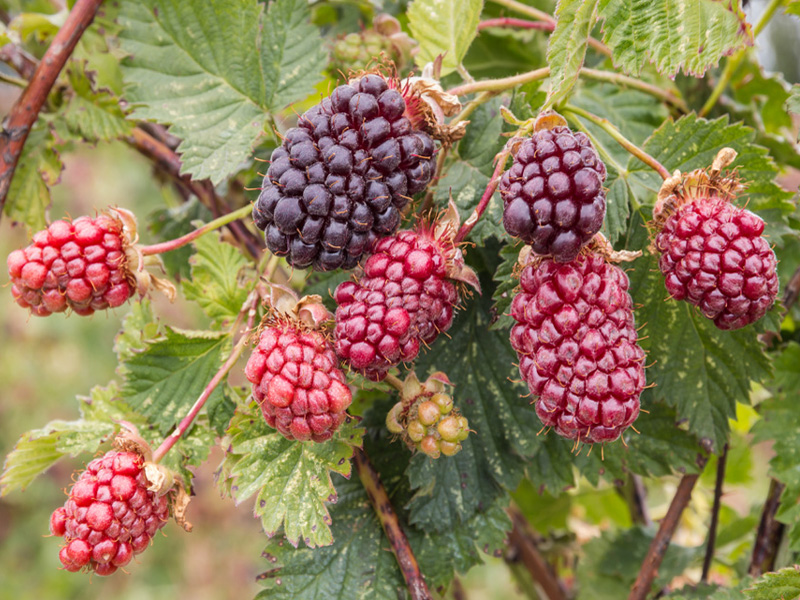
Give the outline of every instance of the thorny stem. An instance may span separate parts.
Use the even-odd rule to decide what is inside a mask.
[[[205,206],[212,210],[222,203],[210,182],[200,182],[192,180],[189,175],[181,174],[181,160],[174,150],[139,127],[136,127],[126,141],[137,150],[151,160],[176,182],[198,198]],[[242,244],[253,258],[259,258],[262,253],[262,247],[259,240],[239,221],[235,220],[227,225],[231,232],[240,244]]]
[[[728,59],[725,67],[718,81],[711,94],[699,112],[699,116],[703,117],[707,115],[714,107],[748,52],[747,48],[740,50]],[[767,7],[753,30],[753,37],[756,38],[766,26],[774,15],[776,11],[784,2],[784,0],[772,0]]]
[[[567,105],[561,109],[565,112],[570,112],[591,122],[601,128],[607,133],[628,152],[653,169],[658,172],[661,177],[666,180],[670,177],[670,173],[660,162],[622,135],[620,131],[608,120],[597,116],[582,109],[571,105]]]
[[[671,103],[683,112],[688,112],[688,108],[684,100],[671,91],[662,89],[659,87],[619,73],[583,67],[580,72],[580,76],[598,81],[607,82],[637,90],[651,95],[661,100]],[[542,80],[550,76],[549,66],[505,78],[484,80],[460,85],[450,89],[449,93],[459,96],[481,91],[501,92],[529,82]]]
[[[775,518],[780,505],[780,498],[785,488],[784,484],[779,482],[773,478],[770,483],[769,492],[763,508],[757,532],[748,572],[752,577],[759,577],[765,572],[774,570],[776,557],[786,526]]]
[[[495,169],[485,191],[478,204],[459,230],[454,239],[454,243],[457,244],[464,240],[477,223],[487,209],[492,197],[498,186],[502,175],[504,171],[506,162],[510,153],[508,150],[504,150],[495,157],[496,164]]]
[[[722,491],[724,482],[728,450],[728,446],[726,443],[721,454],[718,459],[714,498],[709,529],[707,546],[702,569],[701,582],[707,582],[714,555],[721,502]]]
[[[419,565],[392,505],[390,500],[377,472],[362,449],[355,449],[353,460],[360,479],[367,493],[369,499],[387,537],[402,573],[412,600],[432,600],[432,596],[420,570]]]
[[[0,214],[4,206],[14,173],[27,138],[46,100],[51,89],[63,67],[84,32],[93,20],[103,0],[78,0],[68,15],[64,24],[57,33],[34,72],[30,83],[11,109],[3,124],[3,129],[0,135]]]
[[[650,546],[631,591],[628,600],[644,600],[649,595],[651,588],[683,512],[690,500],[692,491],[699,477],[699,473],[683,475],[676,492],[671,502],[666,515],[661,522],[657,533]],[[707,459],[703,456],[699,456],[697,461],[702,471]]]
[[[213,392],[234,366],[247,344],[249,337],[248,333],[252,330],[257,310],[258,293],[254,290],[248,297],[231,330],[234,334],[239,327],[245,313],[248,317],[245,328],[227,360],[209,382],[188,413],[180,422],[175,429],[161,444],[153,453],[153,462],[159,462],[186,432]]]
[[[520,14],[526,15],[531,18],[551,24],[554,29],[557,20],[545,12],[521,3],[515,0],[491,0],[496,4],[503,6]],[[587,40],[590,46],[600,53],[606,56],[611,56],[611,50],[605,44],[591,37]]]
[[[534,541],[534,536],[527,521],[519,509],[513,505],[507,510],[512,520],[513,527],[509,535],[509,541],[511,548],[517,552],[521,560],[533,579],[549,600],[567,600],[567,594],[561,582],[538,550]]]
[[[160,243],[141,247],[140,250],[143,255],[154,255],[174,250],[182,247],[190,243],[205,234],[220,228],[238,219],[246,217],[252,212],[252,206],[248,205],[222,216],[178,238]]]
[[[484,29],[495,27],[512,27],[524,29],[531,29],[549,31],[553,31],[555,26],[553,22],[539,21],[532,21],[524,19],[505,17],[484,20],[479,23],[477,28],[479,32]]]

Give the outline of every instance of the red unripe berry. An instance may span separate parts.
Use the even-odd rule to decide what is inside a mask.
[[[251,355],[245,368],[245,375],[253,385],[252,392],[261,409],[267,423],[289,439],[321,441],[327,441],[346,418],[346,410],[353,399],[331,344],[322,333],[291,319],[275,319],[263,330],[258,344]]]

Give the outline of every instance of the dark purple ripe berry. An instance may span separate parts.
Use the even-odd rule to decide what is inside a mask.
[[[520,145],[511,167],[501,178],[499,190],[504,202],[504,227],[508,233],[530,244],[534,252],[541,255],[551,255],[556,262],[564,263],[574,261],[580,249],[601,229],[606,210],[606,198],[602,185],[606,177],[606,169],[586,134],[572,132],[568,127],[558,126],[551,129],[538,131]]]
[[[376,239],[394,233],[401,221],[400,211],[409,201],[411,196],[424,190],[432,178],[435,169],[433,141],[427,133],[414,129],[409,118],[406,101],[396,82],[371,73],[352,85],[341,85],[327,98],[300,117],[298,126],[287,131],[281,146],[274,150],[261,193],[254,207],[253,215],[256,225],[264,231],[268,249],[299,269],[312,266],[319,271],[353,268]]]

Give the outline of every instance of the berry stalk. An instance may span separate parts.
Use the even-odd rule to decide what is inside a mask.
[[[527,521],[517,507],[513,505],[507,510],[514,526],[509,534],[509,542],[518,552],[521,560],[535,582],[540,585],[548,600],[567,600],[568,596],[562,583],[542,555],[533,540],[533,534]]]
[[[64,24],[55,36],[34,73],[31,82],[14,105],[4,122],[0,147],[0,213],[2,213],[13,176],[27,138],[59,74],[84,32],[93,20],[102,0],[78,0],[68,15]]]
[[[509,154],[509,150],[504,150],[495,157],[496,164],[495,169],[485,191],[477,205],[470,216],[465,221],[457,233],[454,239],[454,243],[458,244],[465,239],[478,222],[486,210],[501,180]]]
[[[523,19],[508,17],[502,17],[500,18],[488,19],[479,23],[477,27],[478,31],[493,27],[515,27],[525,29],[543,30],[552,32],[555,27],[554,23],[545,21],[532,21]]]
[[[241,355],[249,339],[248,332],[252,331],[257,311],[258,292],[253,291],[248,297],[232,330],[236,332],[246,311],[248,315],[246,326],[240,338],[226,361],[210,381],[188,413],[181,421],[175,429],[161,444],[153,453],[153,462],[158,463],[187,431],[195,418],[202,409],[209,397],[231,370]]]
[[[622,134],[611,122],[582,109],[572,105],[568,105],[562,108],[564,112],[568,112],[585,119],[593,123],[604,130],[628,152],[653,169],[665,180],[671,176],[668,170],[657,160],[642,149],[626,138]]]
[[[185,235],[175,239],[160,243],[141,247],[140,250],[143,256],[159,254],[180,248],[188,244],[202,236],[210,232],[220,228],[236,220],[249,216],[252,211],[252,206],[249,204],[241,208],[226,214],[192,231]]]
[[[363,450],[357,448],[354,453],[353,460],[360,478],[383,529],[394,553],[412,600],[432,600],[432,596],[420,570],[419,565],[392,505],[385,488],[380,479],[379,475]]]
[[[721,504],[721,499],[725,475],[728,450],[728,445],[726,444],[723,449],[722,453],[718,458],[714,498],[711,517],[711,521],[709,527],[707,546],[702,569],[700,582],[707,582],[714,555]]]

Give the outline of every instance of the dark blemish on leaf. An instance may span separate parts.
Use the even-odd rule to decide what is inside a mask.
[[[256,576],[256,581],[259,581],[267,579],[272,578],[279,574],[280,569],[272,569],[261,573]],[[279,578],[276,582],[280,582]]]
[[[265,508],[266,503],[265,500],[261,500],[260,503],[259,502],[261,508]]]
[[[153,8],[153,13],[156,18],[158,18],[159,14],[158,6]]]
[[[341,465],[343,465],[346,461],[348,459],[343,458],[336,464]]]
[[[337,499],[337,498],[336,494],[332,494],[327,498],[327,502],[335,503]]]

